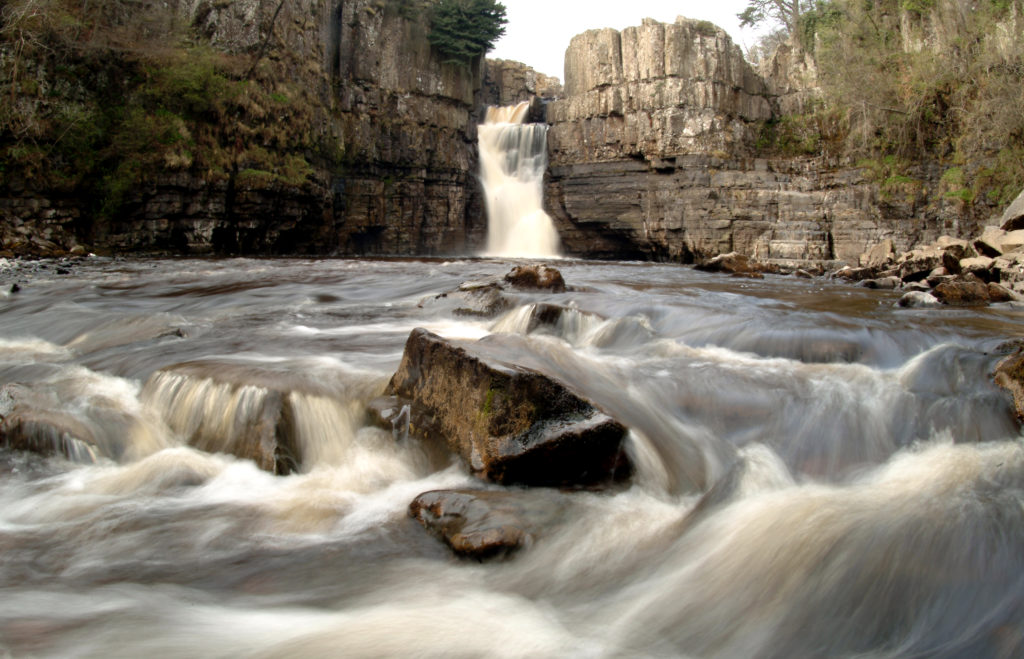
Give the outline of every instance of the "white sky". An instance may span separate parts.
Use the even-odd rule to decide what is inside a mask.
[[[564,80],[563,70],[564,54],[572,37],[589,29],[608,27],[619,29],[640,24],[642,18],[649,17],[664,22],[674,22],[677,16],[711,21],[727,31],[735,43],[745,50],[755,43],[757,32],[749,28],[740,31],[737,15],[746,7],[747,0],[501,0],[506,8],[506,34],[498,41],[494,50],[488,53],[488,57],[520,61],[540,72]]]

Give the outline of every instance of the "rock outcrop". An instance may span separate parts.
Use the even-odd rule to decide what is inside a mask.
[[[646,19],[641,26],[622,30],[593,30],[574,37],[566,54],[565,96],[548,106],[550,171],[547,187],[547,211],[554,219],[568,253],[597,257],[651,258],[690,262],[733,251],[761,259],[855,262],[871,246],[890,239],[897,250],[906,250],[944,234],[963,235],[974,232],[975,220],[964,215],[954,201],[938,201],[925,212],[920,199],[888,199],[863,171],[816,157],[768,155],[757,146],[763,131],[787,108],[804,103],[815,76],[811,64],[791,53],[776,60],[766,79],[754,72],[725,33],[709,23],[680,18],[672,25]]]
[[[563,89],[559,78],[541,73],[522,63],[510,60],[494,59],[487,59],[485,64],[483,88],[483,100],[486,105],[497,106],[509,106],[524,102],[529,102],[536,98],[547,102],[563,96]]]
[[[152,2],[138,11],[174,11],[176,24],[189,26],[194,43],[212,46],[214,55],[179,52],[177,61],[208,56],[228,82],[244,80],[245,92],[224,118],[211,112],[196,124],[189,118],[174,129],[195,144],[132,181],[128,165],[117,171],[126,177],[115,198],[91,175],[78,182],[54,181],[14,169],[0,184],[0,249],[53,256],[82,243],[98,250],[113,252],[399,254],[463,253],[484,241],[485,224],[475,177],[475,129],[483,67],[482,57],[469,67],[446,63],[429,47],[426,11],[399,11],[397,4],[375,0],[300,0],[283,4],[242,0],[227,2],[192,0],[160,9]],[[114,50],[85,62],[40,60],[32,88],[19,89],[18,107],[31,109],[40,126],[76,111],[92,122],[111,103],[133,103],[134,85],[148,77],[131,73],[140,63],[130,50]],[[182,70],[189,76],[209,65],[204,61]],[[60,68],[82,73],[68,83]]]
[[[477,476],[495,483],[562,486],[602,484],[627,476],[631,469],[622,444],[627,429],[557,381],[536,371],[500,361],[471,345],[459,346],[425,330],[414,330],[407,341],[401,364],[391,380],[387,392],[411,407],[411,418],[421,420],[409,427],[409,435],[429,441],[443,441]]]

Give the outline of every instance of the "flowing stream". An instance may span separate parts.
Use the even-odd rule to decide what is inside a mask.
[[[1024,310],[1007,306],[976,310],[898,310],[894,293],[797,278],[733,279],[669,265],[559,261],[569,293],[517,293],[517,307],[495,320],[456,315],[454,300],[434,297],[463,283],[509,272],[503,260],[109,260],[93,258],[60,275],[53,267],[22,278],[21,291],[0,297],[0,416],[16,402],[92,441],[83,446],[58,433],[39,438],[55,455],[0,449],[0,656],[24,657],[452,657],[1014,657],[1024,655],[1024,452],[1009,398],[989,380],[1004,341],[1022,334]],[[503,562],[460,561],[407,514],[409,502],[424,490],[481,487],[458,461],[437,467],[416,444],[367,425],[363,411],[398,366],[405,339],[418,326],[459,341],[481,341],[505,358],[558,377],[631,427],[627,446],[638,468],[630,484],[604,491],[545,492],[561,510],[534,543]],[[222,451],[264,421],[270,405],[283,405],[304,452],[290,475],[276,476]],[[526,333],[530,307],[545,301],[567,306],[557,322]]]
[[[547,124],[525,123],[530,104],[524,102],[514,106],[488,108],[484,124],[478,126],[478,141],[482,184],[487,208],[488,222],[487,255],[510,257],[558,257],[560,241],[552,220],[543,209],[543,179],[547,166]]]

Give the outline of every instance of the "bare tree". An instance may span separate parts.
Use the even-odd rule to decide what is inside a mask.
[[[799,41],[800,37],[800,19],[803,14],[813,7],[813,0],[749,0],[747,6],[743,12],[736,15],[740,20],[741,27],[754,26],[770,21],[782,24],[788,33]]]

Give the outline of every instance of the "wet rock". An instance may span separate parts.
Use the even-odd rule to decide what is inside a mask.
[[[223,453],[254,462],[260,469],[278,475],[286,475],[297,470],[302,461],[302,453],[295,430],[296,415],[293,383],[284,382],[273,372],[264,373],[234,365],[193,362],[165,368],[153,374],[145,384],[141,397],[146,404],[159,413],[169,427],[184,438],[188,445],[210,453]],[[312,392],[302,392],[309,396],[317,396]]]
[[[461,347],[420,328],[410,334],[401,363],[386,392],[412,401],[412,414],[430,421],[410,428],[410,435],[429,440],[439,436],[453,453],[461,457],[477,477],[504,484],[556,485],[587,485],[604,483],[627,476],[632,469],[622,447],[626,428],[569,390],[562,383],[538,372],[496,360],[466,347]]]
[[[851,282],[857,282],[876,278],[879,273],[877,269],[868,267],[860,268],[852,268],[848,266],[832,273],[833,278],[845,280]]]
[[[478,284],[473,283],[463,284],[454,293],[441,294],[461,301],[462,305],[455,308],[454,313],[462,316],[493,317],[515,306],[515,301],[504,294],[504,290],[499,284],[491,282]]]
[[[542,265],[530,265],[516,267],[503,277],[495,277],[464,283],[455,289],[422,300],[418,306],[442,304],[454,305],[452,312],[456,315],[490,318],[513,308],[519,303],[519,297],[508,289],[513,288],[522,291],[535,291],[564,292],[568,290],[561,274],[557,269]]]
[[[860,282],[860,286],[872,289],[889,290],[895,289],[899,286],[900,282],[899,278],[894,276],[877,279],[868,279]]]
[[[1017,301],[1021,299],[1019,295],[999,284],[990,281],[987,286],[990,303],[999,303]]]
[[[898,302],[899,307],[912,308],[919,308],[938,307],[942,304],[935,296],[930,293],[921,291],[909,291],[902,296]]]
[[[766,273],[777,273],[777,268],[773,265],[757,261],[746,255],[735,252],[721,254],[694,266],[697,270],[716,273],[725,273],[737,276],[743,276],[756,278],[761,277]]]
[[[807,279],[813,279],[814,275],[806,270],[802,269],[797,269],[793,271],[792,275],[798,278]]]
[[[1015,352],[1006,357],[998,363],[993,374],[993,378],[996,384],[1005,389],[1011,394],[1018,419],[1024,422],[1024,348],[1017,348]]]
[[[566,285],[562,275],[559,270],[545,265],[525,265],[516,267],[504,277],[505,281],[517,288],[531,290],[544,290],[557,293],[566,292]]]
[[[981,282],[964,280],[955,280],[941,283],[933,289],[933,295],[944,304],[951,306],[986,306],[990,300],[988,285]]]
[[[502,557],[532,544],[543,527],[554,522],[565,507],[565,496],[552,491],[535,490],[495,491],[467,490],[441,490],[422,493],[409,505],[409,514],[418,521],[429,531],[441,539],[459,556],[481,560]]]
[[[913,282],[906,284],[904,284],[900,287],[906,292],[918,291],[921,292],[930,293],[932,287],[926,282]]]
[[[59,455],[76,462],[91,463],[99,459],[102,454],[88,425],[71,415],[55,409],[51,401],[47,401],[26,387],[14,384],[9,384],[0,388],[0,445],[43,455]]]

